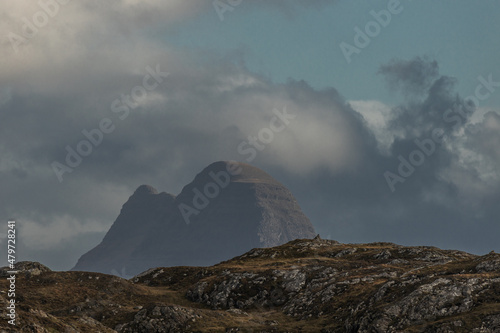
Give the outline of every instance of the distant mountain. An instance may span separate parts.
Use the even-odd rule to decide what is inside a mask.
[[[491,253],[483,256],[476,256],[464,252],[427,247],[407,247],[389,243],[345,244],[317,237],[313,239],[299,239],[277,247],[256,249],[211,267],[160,267],[151,269],[128,280],[111,275],[88,272],[54,272],[37,263],[17,263],[16,291],[15,302],[17,326],[12,326],[5,320],[0,321],[0,332],[118,332],[123,333],[176,332],[281,332],[323,333],[344,332],[350,333],[393,332],[454,332],[491,333],[500,332],[500,254]],[[0,296],[0,316],[7,318],[9,296],[4,291]],[[9,290],[8,269],[4,268],[0,270],[0,290]]]
[[[297,238],[313,238],[315,234],[314,228],[307,217],[303,214],[295,198],[287,188],[261,169],[243,163],[220,161],[210,165],[200,172],[190,184],[186,185],[177,197],[164,192],[159,193],[153,187],[145,185],[140,186],[124,205],[118,217],[100,244],[82,256],[72,270],[101,272],[124,276],[131,276],[152,267],[185,265],[198,266],[207,266],[230,258],[256,247],[268,247],[280,245]]]

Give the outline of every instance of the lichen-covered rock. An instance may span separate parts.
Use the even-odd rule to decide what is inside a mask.
[[[152,332],[163,333],[167,333],[188,332],[190,325],[202,317],[193,310],[178,306],[166,306],[156,305],[142,309],[136,313],[132,322],[117,325],[115,328],[116,332],[124,333],[128,332],[133,333],[148,333]]]
[[[19,274],[23,274],[28,277],[35,276],[39,275],[44,272],[50,272],[51,269],[44,265],[38,262],[26,261],[22,261],[14,264],[14,268],[12,269],[7,266],[0,268],[0,277],[6,277],[10,275],[8,272],[11,271],[15,271]]]
[[[371,328],[376,327],[383,332],[402,330],[406,327],[423,322],[430,322],[438,318],[449,317],[470,311],[474,306],[474,296],[488,290],[495,281],[475,278],[454,280],[443,278],[428,279],[424,277],[407,283],[407,279],[397,282],[393,281],[389,284],[385,284],[375,295],[375,300],[383,299],[383,294],[387,294],[390,288],[392,292],[399,293],[398,289],[404,289],[409,285],[414,285],[415,289],[407,293],[400,299],[382,306],[376,306],[359,313],[355,313],[360,331],[369,332]]]
[[[475,267],[476,269],[479,273],[494,272],[500,272],[500,257],[499,253],[494,255],[489,255],[487,256],[489,257],[484,260],[483,260]]]

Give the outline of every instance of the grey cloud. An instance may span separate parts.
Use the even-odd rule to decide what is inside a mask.
[[[498,113],[488,114],[482,123],[474,125],[474,131],[469,131],[468,120],[474,109],[467,105],[454,91],[455,79],[439,75],[431,68],[437,68],[433,61],[427,63],[412,69],[412,76],[419,79],[405,78],[411,82],[421,82],[411,85],[414,94],[422,96],[418,101],[409,95],[405,103],[393,109],[393,118],[388,124],[387,131],[395,137],[390,149],[391,156],[383,156],[371,150],[364,152],[363,168],[335,175],[324,171],[308,178],[308,182],[297,185],[292,189],[298,194],[300,202],[304,202],[306,212],[316,223],[317,231],[357,243],[377,239],[409,244],[427,244],[450,248],[458,248],[478,253],[483,253],[497,246],[490,233],[499,231],[496,215],[500,212],[493,198],[500,194],[499,164],[494,149],[498,134]],[[423,140],[430,138],[433,130],[440,128],[447,135],[445,144],[436,146],[436,152],[425,158],[425,162],[403,183],[399,184],[396,193],[390,192],[382,176],[386,170],[397,172],[399,154],[407,159],[410,153],[417,149],[414,139]],[[454,111],[462,107],[463,114],[460,121],[447,121],[443,114],[448,110]],[[288,174],[282,182],[298,184],[297,179]],[[320,208],[326,206],[333,208],[328,212]],[[421,92],[416,91],[417,87],[422,88]],[[316,195],[314,189],[320,189]]]
[[[467,146],[496,163],[498,157],[489,142],[495,142],[498,114],[487,115],[474,136],[469,133],[465,138],[442,119],[442,111],[462,101],[453,91],[453,79],[438,77],[431,82],[421,101],[410,100],[394,110],[395,117],[388,130],[399,134],[390,148],[390,156],[380,155],[375,138],[360,115],[347,104],[335,89],[318,91],[302,81],[291,81],[285,84],[275,84],[232,63],[194,70],[182,61],[172,69],[167,62],[159,65],[172,73],[154,93],[159,96],[157,100],[133,110],[126,119],[120,120],[108,107],[121,92],[128,93],[141,79],[141,73],[121,74],[120,82],[115,85],[102,84],[98,90],[83,83],[76,94],[60,99],[51,98],[52,93],[34,94],[13,90],[12,99],[1,108],[7,130],[2,138],[2,150],[11,162],[0,171],[0,179],[9,191],[2,192],[2,215],[15,216],[29,225],[37,224],[54,232],[60,241],[39,251],[26,247],[25,256],[44,261],[73,242],[76,249],[55,268],[64,269],[73,265],[78,251],[98,239],[116,216],[121,205],[138,185],[145,183],[176,195],[204,166],[216,160],[228,159],[243,160],[249,156],[238,154],[238,145],[268,124],[273,108],[287,107],[297,118],[251,162],[268,171],[291,189],[321,235],[352,242],[383,240],[409,244],[427,244],[479,252],[495,246],[490,233],[497,230],[495,217],[499,212],[493,197],[499,193],[498,177],[486,181],[481,179],[481,168],[460,163],[460,148]],[[413,139],[425,139],[435,127],[444,127],[453,145],[443,145],[394,193],[390,192],[383,177],[384,171],[397,169],[399,153],[406,157],[416,147]],[[83,138],[80,130],[94,128],[103,117],[112,118],[117,129],[104,137],[103,143],[70,174],[65,174],[63,183],[58,182],[50,167],[51,160],[64,161],[66,145],[74,145]],[[475,235],[490,241],[478,242],[463,236],[473,230],[473,224],[479,228]],[[72,231],[50,221],[71,220],[77,231]],[[465,204],[479,193],[482,199],[474,204]],[[94,76],[77,78],[93,80]],[[493,170],[498,171],[498,164],[493,164]]]
[[[58,95],[57,74],[64,72],[65,65],[61,63],[52,76],[46,67],[31,74],[41,77],[46,74],[46,82],[55,81],[54,85],[34,93],[41,81],[32,81],[30,91],[23,85],[14,86],[11,99],[3,105],[0,112],[5,130],[1,132],[1,150],[7,158],[0,170],[0,178],[5,189],[1,194],[3,204],[2,216],[15,216],[26,229],[24,242],[44,245],[43,252],[27,246],[24,252],[27,257],[43,261],[48,253],[61,251],[70,242],[85,241],[87,235],[97,235],[108,227],[134,188],[146,182],[175,195],[202,168],[215,160],[245,158],[237,150],[239,144],[268,124],[274,108],[286,107],[313,128],[330,124],[330,128],[339,128],[335,138],[341,139],[346,136],[345,143],[353,145],[332,149],[326,144],[316,153],[304,149],[305,158],[299,159],[289,153],[282,156],[289,163],[294,173],[328,164],[339,171],[351,162],[333,163],[330,155],[339,154],[338,162],[344,157],[356,155],[359,160],[364,143],[348,129],[360,126],[359,118],[346,108],[335,90],[316,92],[304,82],[292,82],[279,86],[230,63],[197,71],[187,64],[171,67],[171,60],[160,62],[160,67],[172,73],[152,94],[159,98],[150,103],[130,110],[128,117],[122,120],[110,108],[111,103],[123,93],[128,95],[132,88],[142,81],[143,74],[130,73],[125,65],[123,69],[105,65],[114,60],[103,57],[94,65],[104,69],[101,79],[96,71],[82,72],[80,76],[68,77],[66,85]],[[66,146],[75,147],[84,137],[81,130],[97,128],[100,119],[111,118],[116,130],[104,136],[102,143],[71,172],[63,175],[64,181],[60,184],[51,168],[51,161],[65,162]],[[323,143],[324,138],[319,136],[312,137],[304,133],[299,122],[275,142],[287,152],[294,152],[295,146],[285,138],[293,139],[306,149]],[[270,145],[255,161],[270,159],[282,150]],[[35,241],[33,229],[36,224],[52,237]],[[74,231],[53,222],[65,220],[75,224]],[[75,264],[67,258],[54,268],[61,269]]]
[[[133,26],[138,27],[152,17],[154,27],[161,26],[161,15],[154,12],[158,1],[131,1],[115,1],[118,16],[105,9],[95,21],[90,18],[95,1],[69,7],[56,22],[15,57],[4,49],[0,79],[2,90],[0,102],[0,184],[1,216],[15,217],[30,230],[20,233],[20,242],[24,244],[23,259],[39,260],[56,269],[66,269],[73,266],[79,254],[93,247],[118,214],[121,206],[137,186],[145,183],[176,195],[203,167],[216,160],[245,160],[249,156],[238,153],[238,145],[268,125],[274,108],[287,110],[297,118],[251,161],[290,187],[320,234],[346,242],[384,240],[410,244],[427,244],[483,252],[497,246],[499,208],[495,200],[500,192],[498,173],[498,156],[494,143],[498,141],[498,115],[489,113],[482,122],[475,124],[475,135],[465,118],[459,126],[443,120],[443,111],[465,102],[453,92],[455,79],[439,75],[437,63],[424,58],[388,63],[380,71],[408,97],[407,101],[393,110],[393,118],[386,131],[396,137],[386,156],[378,151],[376,138],[360,114],[351,108],[336,89],[316,90],[302,80],[277,84],[246,69],[238,58],[227,57],[224,62],[205,59],[205,65],[198,65],[196,56],[167,48],[146,38],[133,38],[138,30],[122,30],[134,9],[141,12]],[[426,138],[437,127],[445,128],[450,143],[440,147],[394,194],[390,192],[383,177],[384,171],[397,169],[399,154],[406,156],[415,148],[414,139]],[[66,145],[74,147],[83,137],[82,130],[96,128],[102,118],[110,118],[116,127],[88,157],[59,183],[50,166],[53,160],[64,162]],[[147,100],[122,120],[110,108],[114,100],[142,83],[146,66],[157,66],[171,73],[158,88],[148,94]],[[209,7],[191,8],[186,1],[177,1],[171,12],[191,16],[200,10],[214,10]],[[464,148],[478,153],[473,162],[463,163]],[[74,20],[74,27],[63,33],[57,22],[64,24]],[[105,32],[93,39],[94,29]],[[52,43],[44,43],[50,36]]]
[[[399,60],[393,59],[390,63],[381,66],[378,72],[379,74],[383,74],[391,88],[401,91],[406,94],[413,94],[419,96],[426,93],[426,90],[430,88],[434,79],[438,76],[439,68],[438,63],[434,60],[430,60],[425,57],[417,57],[410,60]]]
[[[496,166],[500,166],[500,150],[497,148],[500,147],[500,114],[494,111],[490,111],[484,115],[484,118],[482,122],[478,124],[470,126],[469,128],[473,133],[469,132],[470,138],[465,146],[473,151],[475,151],[479,153],[489,160],[489,162]],[[494,171],[500,171],[497,169]]]

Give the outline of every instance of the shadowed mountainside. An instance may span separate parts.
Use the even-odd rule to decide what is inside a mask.
[[[186,185],[177,197],[164,192],[160,193],[150,186],[144,185],[140,186],[124,205],[118,217],[100,244],[82,256],[73,270],[102,272],[125,276],[131,276],[152,267],[165,266],[192,265],[207,266],[227,259],[256,247],[267,247],[280,245],[297,238],[311,238],[315,236],[314,228],[307,217],[303,214],[296,200],[288,189],[268,174],[260,169],[244,163],[221,161],[213,163],[200,172],[190,184]]]

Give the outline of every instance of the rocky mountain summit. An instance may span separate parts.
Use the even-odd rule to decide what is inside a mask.
[[[390,243],[344,244],[318,237],[312,239],[298,239],[273,248],[256,248],[237,257],[210,267],[162,267],[150,269],[128,280],[116,276],[89,272],[55,272],[40,268],[36,274],[24,274],[22,266],[17,280],[16,301],[18,320],[15,331],[5,320],[0,322],[0,332],[324,332],[462,332],[485,333],[500,332],[500,255],[493,253],[482,256],[431,247],[406,247]],[[4,317],[8,296],[0,293],[0,314]],[[3,278],[0,282],[0,290],[6,290],[8,281]],[[44,266],[23,263],[26,270]]]
[[[152,187],[147,185],[140,186],[124,205],[118,217],[100,244],[82,256],[72,270],[101,272],[124,276],[132,276],[152,267],[184,265],[211,265],[238,255],[256,247],[267,247],[280,245],[297,238],[313,238],[315,234],[312,224],[302,212],[295,198],[287,188],[265,172],[248,164],[236,162],[221,161],[213,163],[200,172],[191,183],[185,186],[179,195],[175,196],[164,192],[160,193]]]

